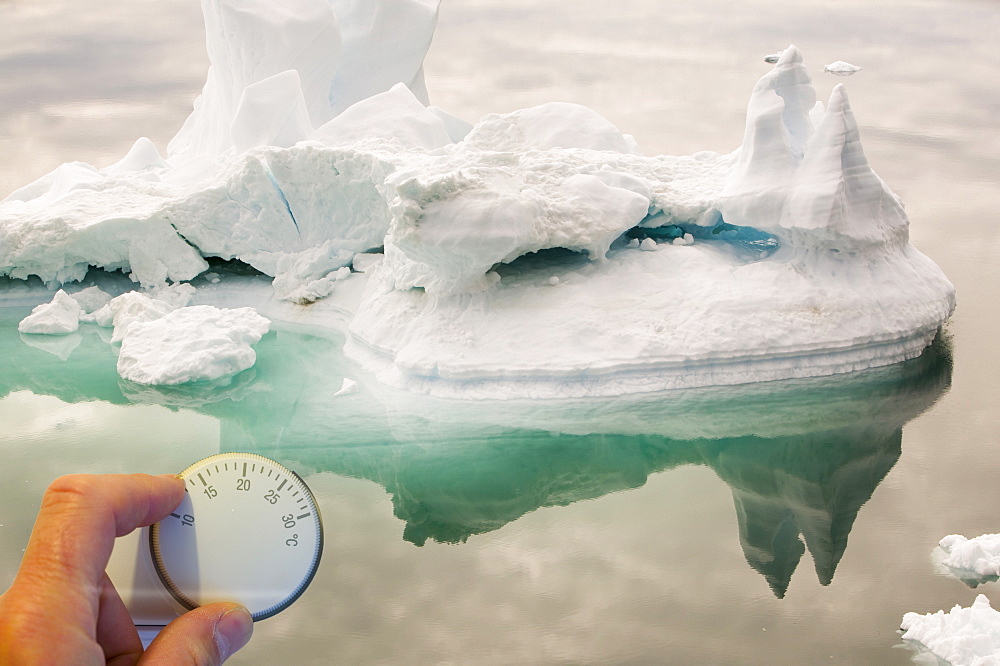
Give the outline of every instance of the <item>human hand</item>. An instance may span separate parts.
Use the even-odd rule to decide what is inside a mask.
[[[116,538],[166,517],[183,500],[185,484],[176,476],[125,475],[72,475],[59,478],[48,487],[18,573],[9,590],[0,597],[0,664],[111,664],[129,666],[136,664],[220,664],[249,641],[254,627],[248,610],[235,603],[213,603],[183,614],[164,628],[145,652],[127,609],[105,572]]]

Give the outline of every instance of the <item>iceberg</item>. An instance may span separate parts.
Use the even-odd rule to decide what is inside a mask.
[[[489,399],[607,396],[836,374],[897,363],[921,354],[954,308],[954,288],[936,265],[910,244],[904,205],[868,165],[846,89],[837,85],[823,106],[796,46],[785,48],[751,93],[743,144],[731,154],[703,152],[688,156],[644,156],[635,140],[589,108],[561,101],[483,118],[472,125],[430,105],[421,66],[437,20],[437,0],[296,0],[278,5],[260,0],[203,0],[210,68],[203,92],[164,157],[144,138],[119,162],[105,169],[71,162],[0,201],[0,274],[21,280],[35,275],[52,289],[85,279],[95,268],[123,272],[145,292],[196,279],[237,307],[252,305],[269,318],[339,328],[347,337],[345,354],[387,386],[446,398]],[[274,292],[261,302],[218,283],[217,263],[240,260],[269,279]]]

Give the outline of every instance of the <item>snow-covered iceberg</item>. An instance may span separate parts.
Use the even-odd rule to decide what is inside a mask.
[[[208,259],[238,259],[272,278],[276,301],[337,309],[349,337],[345,353],[388,385],[446,397],[489,398],[609,395],[830,374],[890,364],[916,356],[929,344],[954,307],[954,288],[936,265],[908,243],[908,220],[900,202],[867,163],[845,89],[837,85],[824,109],[798,49],[789,46],[752,91],[743,146],[730,155],[643,156],[634,140],[589,108],[554,102],[468,124],[428,104],[421,67],[437,14],[437,0],[298,0],[278,5],[259,0],[203,0],[211,68],[203,93],[164,158],[142,138],[121,162],[103,169],[72,162],[0,201],[0,273],[19,279],[35,275],[53,287],[84,278],[91,266],[125,272],[145,290],[192,279],[208,270]],[[273,305],[296,321],[309,319],[300,307]]]

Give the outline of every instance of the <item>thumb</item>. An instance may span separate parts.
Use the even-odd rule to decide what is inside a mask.
[[[152,642],[138,663],[146,666],[158,664],[202,666],[215,666],[221,664],[249,641],[253,631],[253,619],[245,607],[234,603],[214,603],[190,611],[170,622]]]

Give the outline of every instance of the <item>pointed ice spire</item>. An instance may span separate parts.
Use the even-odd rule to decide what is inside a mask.
[[[727,181],[722,194],[722,214],[728,222],[744,226],[772,226],[780,216],[793,177],[812,132],[810,113],[816,102],[816,95],[800,51],[793,44],[783,51],[773,69],[762,77],[755,87],[748,105],[746,127],[738,161]]]
[[[799,167],[781,223],[782,227],[818,230],[827,229],[827,236],[839,245],[844,239],[850,244],[888,243],[894,245],[906,242],[908,222],[901,204],[872,170],[864,153],[857,123],[852,112],[843,84],[838,84],[833,90],[825,113],[819,123]]]

